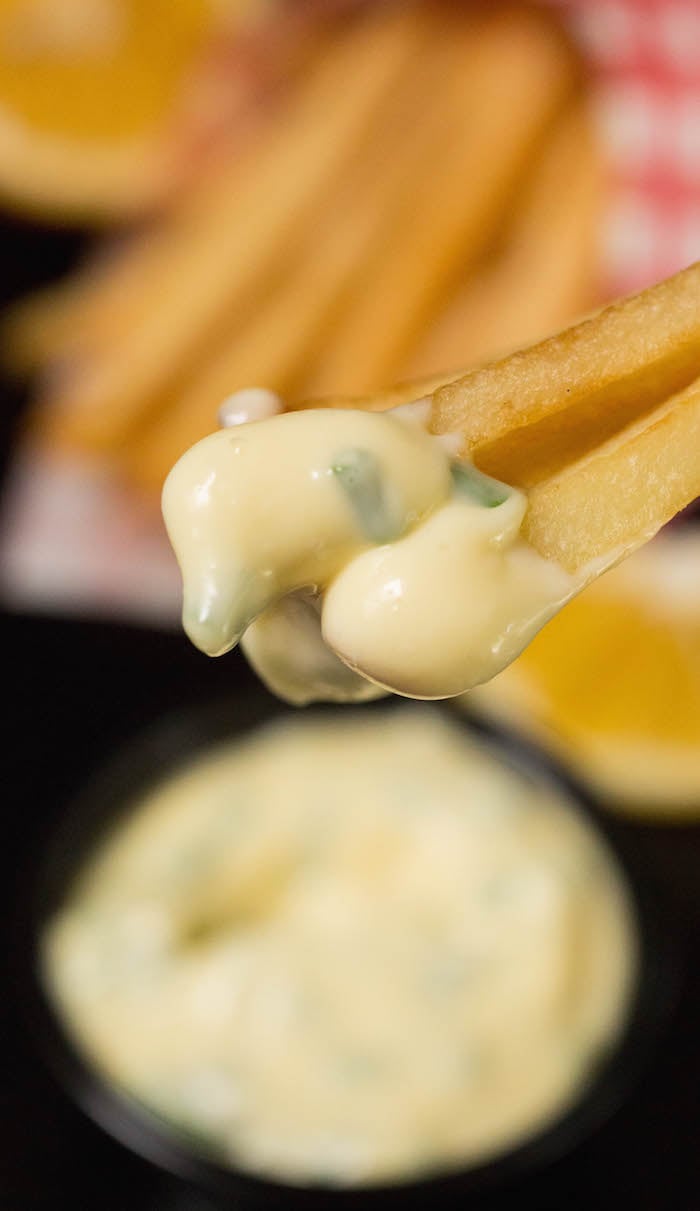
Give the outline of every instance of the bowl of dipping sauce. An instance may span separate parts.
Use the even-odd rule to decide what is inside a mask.
[[[533,1169],[579,1141],[617,1102],[638,1056],[650,1013],[646,933],[634,887],[602,832],[568,785],[533,756],[432,706],[398,704],[281,714],[233,733],[226,708],[168,722],[142,738],[86,790],[64,819],[40,878],[34,957],[41,1031],[64,1081],[89,1114],[122,1142],[170,1172],[230,1201],[325,1206],[332,1197],[383,1198],[475,1191]]]

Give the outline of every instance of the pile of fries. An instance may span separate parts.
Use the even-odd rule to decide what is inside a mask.
[[[446,5],[426,3],[361,5],[320,30],[314,46],[268,102],[250,117],[234,148],[198,179],[150,227],[133,230],[81,268],[72,279],[20,305],[5,327],[5,354],[16,370],[33,376],[32,437],[50,448],[85,452],[111,462],[132,484],[156,492],[172,464],[190,444],[215,428],[217,406],[240,387],[265,386],[292,402],[330,394],[370,392],[399,379],[463,369],[553,332],[597,303],[597,241],[604,177],[588,114],[585,82],[575,55],[551,15],[527,5]]]

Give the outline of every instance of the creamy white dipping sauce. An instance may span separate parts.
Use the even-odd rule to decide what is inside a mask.
[[[173,468],[163,490],[163,514],[184,581],[183,626],[195,645],[212,656],[224,653],[240,641],[263,680],[278,694],[297,704],[317,699],[355,700],[373,697],[387,691],[424,699],[454,696],[490,678],[516,657],[545,622],[581,587],[558,566],[543,559],[519,536],[527,500],[522,493],[480,474],[472,465],[452,461],[447,450],[402,408],[393,413],[324,409],[271,415],[270,393],[240,393],[254,399],[264,419],[244,423],[246,402],[229,404],[233,425],[198,442]]]
[[[355,713],[342,723],[305,718],[267,727],[245,740],[213,750],[151,791],[100,846],[43,937],[43,973],[50,996],[80,1048],[108,1078],[176,1126],[209,1141],[223,1160],[286,1180],[348,1184],[394,1179],[489,1158],[551,1122],[570,1104],[615,1042],[625,1019],[636,970],[636,940],[626,890],[616,866],[593,829],[556,790],[521,778],[432,710],[404,707],[389,713]]]

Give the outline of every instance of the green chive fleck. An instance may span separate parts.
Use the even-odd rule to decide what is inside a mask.
[[[399,526],[387,499],[382,472],[375,456],[366,450],[353,449],[338,455],[331,465],[331,470],[346,494],[364,533],[371,541],[380,544],[394,540],[400,535],[403,527]]]
[[[477,503],[487,508],[495,508],[503,504],[511,494],[509,486],[484,474],[468,463],[453,462],[451,468],[452,481],[456,491],[470,497]]]

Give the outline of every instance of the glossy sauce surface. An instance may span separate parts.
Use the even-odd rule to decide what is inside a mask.
[[[527,499],[514,489],[483,476],[469,464],[453,462],[445,449],[406,414],[317,409],[274,416],[214,433],[188,451],[170,473],[163,492],[163,513],[184,580],[183,626],[195,644],[210,655],[219,655],[241,641],[263,679],[280,695],[298,704],[318,698],[343,700],[372,697],[388,690],[423,699],[454,696],[489,678],[514,659],[542,625],[579,587],[557,566],[542,559],[519,535]]]

